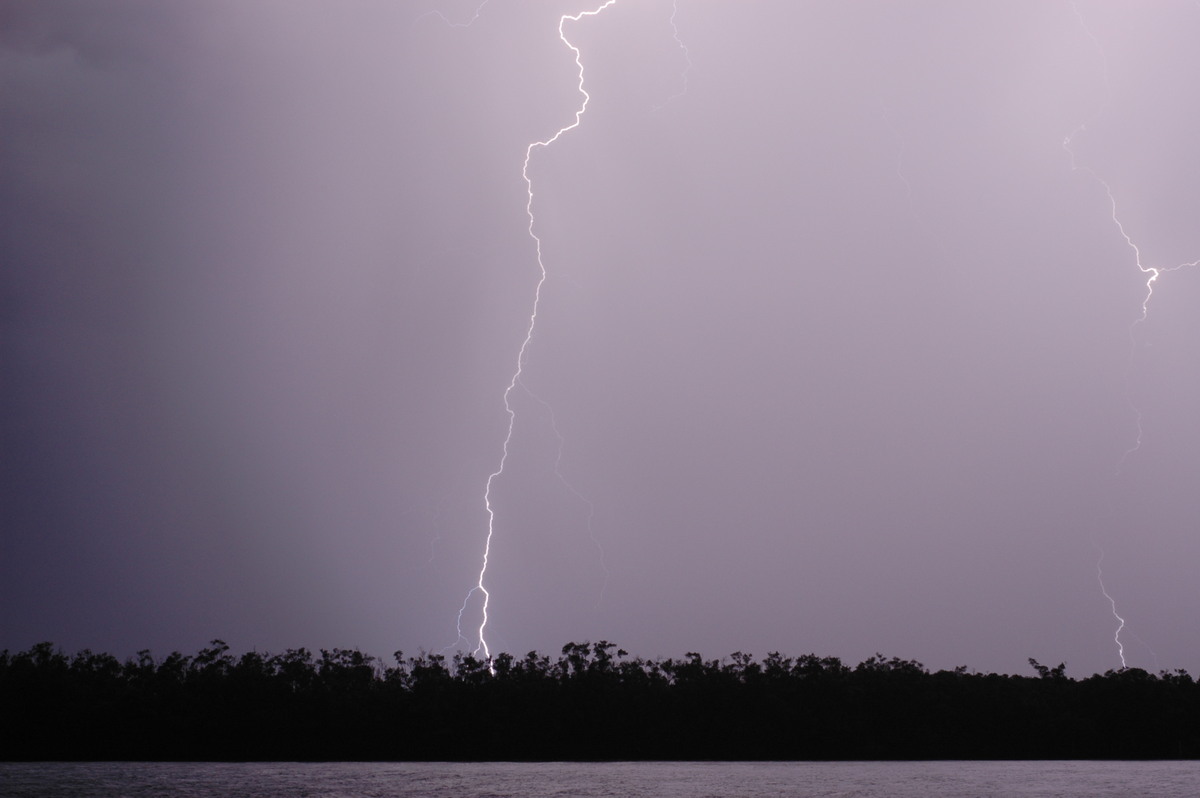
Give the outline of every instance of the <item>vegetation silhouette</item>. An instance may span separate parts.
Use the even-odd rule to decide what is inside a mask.
[[[1036,677],[968,672],[966,667],[930,672],[921,663],[877,654],[852,667],[833,657],[768,655],[760,661],[740,651],[718,661],[690,652],[683,659],[634,658],[608,641],[567,643],[556,660],[533,651],[521,658],[502,652],[489,662],[470,655],[395,654],[391,666],[356,650],[290,649],[281,654],[231,653],[228,644],[217,639],[193,656],[174,652],[159,660],[145,650],[125,661],[86,649],[70,656],[46,642],[19,653],[0,652],[0,760],[619,760],[1056,759],[1200,758],[1200,686],[1183,670],[1153,674],[1133,667],[1077,680],[1030,658]]]

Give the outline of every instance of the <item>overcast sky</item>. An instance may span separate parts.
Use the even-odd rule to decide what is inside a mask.
[[[1027,673],[1030,656],[1079,676],[1120,666],[1111,596],[1129,666],[1200,671],[1200,438],[1200,267],[1162,273],[1141,324],[1147,279],[1112,210],[1148,268],[1170,269],[1198,258],[1200,4],[1179,2],[771,2],[622,0],[563,29],[580,49],[590,101],[579,127],[532,154],[533,212],[548,275],[513,406],[516,417],[504,473],[494,480],[488,642],[492,650],[556,652],[565,641],[608,639],[641,656],[814,653],[857,661],[877,651],[943,666]],[[527,146],[571,123],[582,99],[573,54],[558,37],[559,18],[599,4],[532,0],[461,0],[208,0],[204,2],[5,0],[0,26],[0,648],[21,649],[41,640],[114,652],[194,650],[218,636],[238,650],[355,646],[376,654],[476,646],[481,596],[469,596],[458,641],[455,619],[479,573],[488,522],[482,491],[499,462],[508,420],[503,402],[533,305],[538,270],[521,169]]]

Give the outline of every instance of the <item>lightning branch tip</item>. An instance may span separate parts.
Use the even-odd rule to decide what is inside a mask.
[[[1102,564],[1104,557],[1104,552],[1101,548],[1096,566],[1097,579],[1103,596],[1109,602],[1112,615],[1118,624],[1114,634],[1114,642],[1117,647],[1122,670],[1127,667],[1124,649],[1120,636],[1126,624],[1125,619],[1118,613],[1115,600],[1107,591],[1103,579]]]

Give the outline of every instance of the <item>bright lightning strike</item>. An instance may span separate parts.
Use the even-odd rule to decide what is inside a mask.
[[[1089,166],[1079,164],[1074,149],[1074,139],[1087,129],[1090,124],[1105,113],[1108,103],[1107,98],[1093,118],[1081,124],[1064,139],[1062,146],[1068,157],[1072,171],[1081,171],[1087,174],[1103,188],[1109,203],[1110,219],[1133,254],[1134,263],[1141,274],[1146,276],[1140,315],[1130,324],[1130,371],[1136,350],[1136,338],[1135,333],[1137,326],[1147,320],[1149,307],[1159,277],[1165,273],[1200,265],[1200,258],[1192,261],[1171,266],[1152,266],[1145,264],[1139,247],[1127,231],[1118,214],[1118,203],[1110,184]],[[1092,43],[1100,57],[1106,93],[1110,92],[1109,73],[1107,57],[1101,42],[1087,25],[1077,3],[1072,2],[1071,6],[1082,30]],[[1121,462],[1140,449],[1143,439],[1142,413],[1130,397],[1128,401],[1135,416],[1136,436],[1133,446],[1122,455]]]
[[[560,16],[558,28],[560,41],[573,52],[578,72],[577,88],[583,99],[575,115],[574,121],[560,129],[547,139],[530,143],[526,151],[522,171],[527,187],[527,202],[528,232],[535,245],[536,259],[540,274],[535,287],[532,307],[525,335],[518,351],[515,370],[503,394],[503,400],[508,422],[500,459],[496,469],[489,476],[485,485],[484,502],[488,518],[487,532],[478,579],[465,598],[458,614],[457,625],[459,640],[466,640],[462,630],[463,616],[473,596],[482,595],[481,621],[476,634],[477,645],[473,653],[477,655],[481,652],[490,661],[490,651],[485,634],[489,619],[488,614],[490,595],[485,584],[490,553],[495,531],[495,511],[491,500],[494,483],[504,472],[514,431],[516,415],[510,401],[511,393],[521,381],[527,350],[535,330],[542,289],[547,277],[547,271],[543,261],[541,240],[536,233],[533,206],[534,197],[533,184],[528,172],[534,149],[549,147],[565,134],[579,126],[591,97],[584,88],[584,69],[580,51],[566,36],[564,26],[568,21],[577,22],[585,17],[596,16],[618,1],[608,0],[594,10]]]
[[[1104,114],[1111,98],[1111,88],[1107,56],[1101,42],[1088,26],[1077,3],[1071,2],[1071,6],[1081,29],[1091,42],[1100,58],[1106,97],[1093,118],[1082,123],[1064,139],[1062,146],[1068,156],[1071,170],[1084,172],[1103,188],[1108,200],[1110,219],[1132,254],[1134,263],[1141,274],[1145,275],[1144,291],[1139,314],[1129,325],[1130,352],[1126,375],[1127,401],[1135,417],[1136,435],[1133,445],[1124,452],[1118,464],[1118,474],[1126,458],[1140,450],[1143,440],[1143,416],[1129,392],[1129,383],[1137,348],[1136,329],[1148,319],[1149,306],[1155,290],[1155,285],[1162,274],[1200,264],[1200,259],[1171,266],[1154,266],[1144,263],[1140,248],[1126,229],[1118,213],[1118,203],[1111,185],[1092,168],[1078,162],[1074,148],[1075,138],[1085,131],[1092,122]],[[1120,636],[1126,624],[1124,618],[1118,613],[1114,599],[1105,588],[1101,566],[1105,555],[1102,549],[1096,567],[1097,577],[1102,594],[1108,600],[1112,614],[1118,625],[1114,633],[1114,638],[1122,668],[1126,667],[1124,648]]]
[[[1171,266],[1149,266],[1143,263],[1140,249],[1126,230],[1118,215],[1117,202],[1110,185],[1090,167],[1079,165],[1072,147],[1074,138],[1086,129],[1086,124],[1079,127],[1064,139],[1063,146],[1069,157],[1071,169],[1075,171],[1083,171],[1093,178],[1105,191],[1110,207],[1110,218],[1134,256],[1135,265],[1141,273],[1147,275],[1145,286],[1146,291],[1141,306],[1141,313],[1133,322],[1134,326],[1146,321],[1150,302],[1154,292],[1154,285],[1162,274],[1188,267],[1200,266],[1200,259]]]
[[[1124,648],[1120,638],[1121,633],[1125,626],[1125,619],[1119,615],[1116,606],[1115,600],[1107,591],[1104,584],[1101,566],[1104,558],[1104,553],[1101,548],[1096,567],[1097,577],[1102,594],[1109,601],[1112,614],[1118,625],[1114,634],[1114,641],[1117,647],[1122,669],[1127,668],[1124,652]]]

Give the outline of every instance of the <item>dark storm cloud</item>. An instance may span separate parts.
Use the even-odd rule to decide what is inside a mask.
[[[676,23],[692,66],[672,36],[670,3],[624,1],[566,29],[582,50],[591,102],[581,127],[534,154],[535,210],[549,275],[522,383],[509,461],[494,490],[498,529],[489,569],[492,648],[520,651],[602,636],[645,655],[778,649],[862,657],[879,650],[941,666],[1019,669],[1029,655],[1086,672],[1118,664],[1094,563],[1104,548],[1106,584],[1129,620],[1131,665],[1194,666],[1195,467],[1194,270],[1165,273],[1129,353],[1144,286],[1096,176],[1072,168],[1062,142],[1113,188],[1122,218],[1149,263],[1174,265],[1200,255],[1190,224],[1197,115],[1185,96],[1198,64],[1182,38],[1196,10],[1167,4],[1064,3],[970,4],[679,3]],[[570,122],[578,100],[572,55],[557,38],[558,14],[589,7],[492,0],[470,27],[454,27],[406,3],[7,3],[0,12],[0,332],[3,450],[0,647],[43,640],[113,649],[193,647],[217,635],[240,647],[359,645],[376,652],[453,644],[455,613],[478,572],[485,522],[481,493],[504,436],[503,402],[537,280],[520,167],[526,146]],[[476,4],[441,4],[449,20],[469,20]]]

